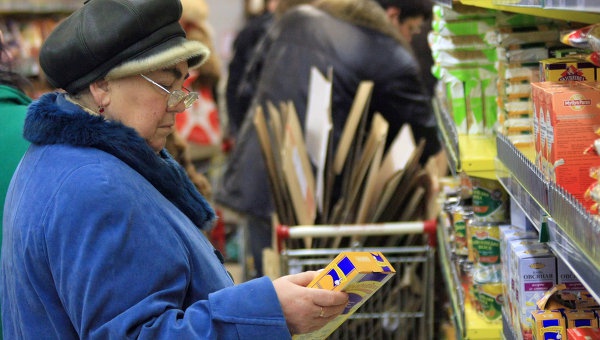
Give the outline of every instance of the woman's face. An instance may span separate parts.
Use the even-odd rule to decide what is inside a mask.
[[[167,136],[174,132],[175,114],[185,110],[185,106],[182,102],[170,108],[167,105],[169,94],[140,75],[128,77],[109,81],[109,103],[105,106],[104,117],[109,120],[119,121],[135,130],[144,138],[151,148],[157,152],[164,148]],[[169,91],[181,90],[185,79],[189,76],[187,62],[185,61],[169,68],[143,74]]]

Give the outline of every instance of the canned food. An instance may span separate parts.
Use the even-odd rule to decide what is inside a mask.
[[[457,255],[468,255],[468,249],[467,226],[467,221],[471,219],[473,215],[471,209],[460,206],[456,206],[453,211],[452,214],[454,242],[454,250]]]
[[[472,201],[474,218],[479,221],[502,223],[506,222],[509,218],[508,208],[509,206],[508,194],[501,185],[499,181],[495,180],[475,177],[472,177],[473,191]]]
[[[474,220],[468,222],[468,228],[471,256],[475,264],[486,265],[494,265],[500,263],[500,228],[498,223],[482,222]]]

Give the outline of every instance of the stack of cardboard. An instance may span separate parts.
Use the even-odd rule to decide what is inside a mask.
[[[331,73],[326,77],[316,70],[312,69],[305,125],[301,125],[292,102],[269,103],[266,108],[258,107],[254,120],[269,174],[278,222],[285,225],[346,224],[358,224],[426,219],[428,215],[429,201],[432,197],[432,178],[420,165],[418,161],[423,151],[424,141],[416,144],[409,126],[403,127],[387,150],[384,145],[388,134],[388,122],[379,114],[375,114],[367,128],[367,113],[373,86],[373,82],[365,81],[360,84],[340,138],[334,150],[331,141],[332,128],[331,117]]]

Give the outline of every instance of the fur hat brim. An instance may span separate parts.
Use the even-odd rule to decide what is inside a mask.
[[[148,52],[147,55],[142,54],[117,66],[109,71],[105,78],[108,80],[121,78],[125,77],[149,72],[161,69],[178,64],[180,62],[187,60],[189,69],[197,68],[205,62],[210,54],[209,49],[203,44],[197,41],[187,40],[184,38],[178,37]]]

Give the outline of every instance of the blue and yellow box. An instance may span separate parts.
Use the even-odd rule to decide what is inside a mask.
[[[294,340],[303,339],[325,339],[336,329],[397,272],[381,252],[341,252],[324,270],[323,269],[307,287],[313,288],[334,290],[347,292],[349,296],[349,302],[343,313],[319,330],[307,334],[297,335],[293,337]]]

